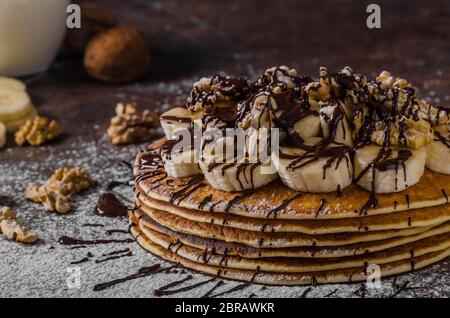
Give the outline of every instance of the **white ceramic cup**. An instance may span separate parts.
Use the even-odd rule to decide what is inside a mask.
[[[67,16],[66,9],[71,0],[0,0],[0,76],[23,76],[30,75],[44,71],[49,67],[58,52],[64,37],[66,29],[66,20]]]

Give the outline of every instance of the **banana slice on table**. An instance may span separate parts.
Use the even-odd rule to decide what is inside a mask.
[[[0,148],[2,148],[6,143],[6,129],[5,125],[1,122],[0,123]]]
[[[330,137],[335,142],[344,144],[350,147],[354,146],[353,145],[353,141],[352,130],[348,121],[345,113],[343,104],[338,104],[334,105],[324,106],[320,109],[320,119],[323,135],[325,138]]]
[[[166,172],[168,176],[173,177],[187,177],[202,173],[201,172],[194,147],[189,147],[178,150],[175,149],[176,145],[178,144],[179,140],[169,140],[161,147],[161,155]]]
[[[446,126],[434,127],[434,138],[432,142],[426,145],[427,157],[426,162],[426,166],[430,169],[437,172],[446,174],[450,174],[450,125],[444,125]]]
[[[17,120],[26,116],[32,111],[33,107],[30,98],[26,92],[22,90],[8,89],[4,89],[0,88],[0,121],[5,122],[13,121]]]
[[[178,129],[188,128],[194,121],[201,118],[201,112],[195,114],[191,112],[185,108],[181,107],[178,107],[171,109],[160,116],[161,125],[165,133],[167,139],[173,139],[174,137],[173,132]]]
[[[26,85],[22,82],[18,80],[13,78],[3,77],[0,76],[0,89],[11,90],[26,91]]]
[[[226,149],[232,149],[234,139],[225,137],[205,145],[202,153],[202,157],[199,163],[202,171],[205,177],[211,186],[222,191],[231,192],[240,191],[259,188],[269,183],[278,178],[276,170],[271,168],[270,161],[264,163],[258,160],[250,160],[243,155],[236,157],[234,151],[227,152]]]
[[[282,147],[281,145],[279,153],[273,152],[272,157],[281,179],[283,183],[292,189],[299,191],[315,193],[330,192],[345,188],[352,183],[353,173],[352,163],[350,157],[350,148],[343,144],[331,143],[325,143],[324,139],[316,137],[310,137],[305,139],[304,148]]]
[[[15,120],[9,121],[4,122],[7,132],[11,133],[15,132],[29,120],[33,119],[37,116],[37,112],[33,105],[29,113],[24,116]]]
[[[418,182],[423,175],[424,171],[427,154],[425,146],[417,150],[402,148],[385,148],[372,144],[356,150],[354,158],[354,173],[357,184],[369,191],[377,193],[390,193],[402,191]]]

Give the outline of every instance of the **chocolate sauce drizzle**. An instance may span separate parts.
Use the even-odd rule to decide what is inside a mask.
[[[312,288],[311,287],[307,287],[309,288],[305,289],[299,297],[300,298],[307,298],[307,296],[312,290]]]
[[[208,291],[203,295],[199,298],[209,298],[212,293],[219,288],[224,285],[224,282],[220,280],[221,281],[219,281]]]
[[[99,198],[96,206],[94,210],[94,213],[101,216],[110,217],[122,217],[127,216],[128,212],[128,208],[119,201],[115,195],[110,192],[107,192],[102,194]]]
[[[120,234],[129,234],[129,231],[128,230],[114,229],[110,229],[112,230],[107,230],[106,233],[107,235]]]
[[[126,257],[130,257],[134,255],[133,254],[132,251],[127,251],[129,252],[125,252],[124,254],[107,257],[103,259],[97,260],[95,262],[96,264],[103,263],[109,261],[118,259]],[[113,254],[106,254],[104,255],[101,256],[111,255],[115,255]]]
[[[187,281],[191,280],[193,277],[192,275],[188,275],[188,276],[184,278],[168,284],[161,287],[153,291],[154,295],[158,297],[162,296],[162,292],[169,289],[177,286],[182,284]]]
[[[143,267],[140,269],[134,274],[127,276],[123,278],[117,279],[104,283],[98,284],[94,286],[94,291],[101,291],[114,286],[118,284],[137,279],[163,272],[168,272],[172,269],[178,266],[178,264],[170,266],[162,269],[160,264],[156,264],[149,267]]]
[[[199,287],[209,283],[217,279],[216,277],[210,279],[199,282],[192,285],[190,285],[176,289],[172,290],[164,289],[166,290],[161,290],[161,287],[159,290],[155,290],[154,292],[155,296],[159,296],[158,297],[176,294],[183,292],[192,290]]]
[[[325,199],[321,199],[320,202],[320,206],[317,211],[315,216],[316,220],[318,217],[323,211],[327,202]]]
[[[103,244],[118,243],[116,244],[123,243],[133,243],[134,241],[133,239],[115,240],[89,240],[77,239],[66,236],[63,236],[58,239],[59,244],[68,246],[79,245],[98,245]]]
[[[294,196],[283,201],[281,205],[272,210],[267,214],[266,218],[270,218],[272,214],[273,215],[273,219],[276,219],[279,212],[284,209],[292,202],[301,198],[302,194],[299,193],[295,195]]]

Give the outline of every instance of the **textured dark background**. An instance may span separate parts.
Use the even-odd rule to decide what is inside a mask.
[[[58,119],[64,128],[64,136],[52,144],[37,148],[14,146],[11,137],[7,149],[0,152],[0,205],[10,203],[20,210],[27,224],[37,229],[42,240],[36,249],[25,249],[12,243],[3,249],[11,255],[2,261],[8,263],[3,276],[9,278],[8,273],[23,273],[21,278],[12,278],[5,281],[4,295],[67,295],[61,287],[61,281],[53,281],[45,276],[48,270],[38,267],[44,255],[51,259],[60,259],[60,254],[48,254],[49,245],[55,245],[57,237],[68,232],[79,233],[81,223],[93,217],[91,211],[99,191],[115,174],[117,159],[131,160],[139,146],[113,147],[105,139],[105,130],[118,101],[135,101],[141,106],[161,111],[184,102],[191,85],[198,77],[217,73],[236,74],[253,78],[270,66],[285,64],[298,68],[302,74],[317,76],[320,65],[336,71],[347,65],[371,78],[384,69],[406,78],[419,88],[421,96],[441,105],[450,105],[450,1],[375,1],[382,7],[382,29],[369,30],[366,25],[366,6],[373,1],[325,0],[305,1],[283,0],[215,0],[205,1],[183,0],[150,1],[138,0],[97,0],[117,14],[122,24],[135,26],[144,32],[152,48],[152,70],[144,80],[126,85],[107,85],[89,78],[84,72],[80,58],[66,53],[62,54],[47,73],[27,79],[29,92],[40,113]],[[70,216],[60,217],[43,212],[23,200],[23,190],[26,182],[46,179],[52,171],[64,164],[81,164],[86,166],[100,183]],[[430,286],[425,285],[407,295],[448,296],[448,285],[442,285],[449,272],[449,262],[447,261],[427,271],[428,283],[439,280],[440,284],[430,292]],[[294,296],[302,291],[286,289],[268,289],[267,296]],[[35,290],[17,292],[16,287],[21,285],[20,279],[34,282]],[[21,265],[20,253],[29,258],[28,263],[35,263],[28,277]],[[123,274],[134,272],[129,262],[115,269]],[[359,295],[349,287],[336,295],[353,296]],[[116,295],[130,295],[134,292],[125,286]],[[63,275],[66,271],[54,265],[53,270]],[[317,289],[316,296],[327,295],[326,290]],[[93,270],[92,275],[94,282],[99,272]],[[420,273],[411,280],[422,281]],[[42,283],[36,273],[42,271]],[[87,286],[82,295],[86,295],[90,290]],[[141,256],[140,261],[145,262],[147,256]],[[143,282],[141,288],[150,287]]]
[[[434,0],[428,1],[376,1],[382,7],[382,28],[369,30],[366,26],[366,7],[370,1],[328,0],[303,1],[287,0],[272,1],[264,0],[212,0],[208,1],[180,0],[153,1],[145,0],[97,0],[119,15],[122,24],[136,26],[145,33],[152,47],[152,70],[148,77],[138,83],[140,87],[154,87],[148,90],[140,89],[135,85],[113,86],[96,82],[85,75],[79,59],[66,56],[60,58],[52,69],[44,76],[33,80],[28,88],[40,112],[58,118],[64,126],[69,139],[80,135],[86,138],[96,138],[91,126],[98,124],[105,126],[113,111],[113,105],[119,100],[135,99],[144,106],[157,108],[162,103],[178,103],[181,99],[181,92],[176,99],[165,91],[158,91],[157,85],[161,82],[177,85],[183,80],[219,72],[252,76],[270,66],[284,64],[298,68],[302,74],[317,75],[319,66],[323,65],[336,70],[348,65],[358,72],[370,75],[385,69],[408,79],[422,90],[422,95],[437,98],[438,104],[450,104],[449,96],[450,78],[450,2]],[[15,149],[5,159],[10,160],[28,149]],[[188,94],[188,87],[183,86],[184,94]]]

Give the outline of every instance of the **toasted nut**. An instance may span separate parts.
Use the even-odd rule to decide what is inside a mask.
[[[65,167],[58,170],[40,187],[35,184],[29,184],[25,192],[26,198],[34,202],[42,204],[47,211],[55,211],[62,214],[68,213],[71,208],[69,200],[71,196],[76,194],[90,187],[92,183],[90,176],[79,167],[72,169]]]
[[[38,238],[31,230],[21,225],[20,221],[18,220],[15,212],[7,207],[2,207],[0,210],[0,231],[6,239],[10,240],[14,240],[18,242],[30,244],[36,242]]]
[[[16,214],[13,210],[8,207],[3,207],[1,208],[0,209],[0,221],[4,219],[14,219],[16,218]]]
[[[45,117],[38,116],[31,120],[29,120],[16,132],[15,136],[15,140],[18,145],[22,146],[27,143],[33,146],[38,146],[43,144],[56,138],[61,134],[62,130],[59,124],[55,120],[51,120]]]
[[[115,27],[99,34],[90,41],[86,49],[84,59],[84,65],[87,72],[90,76],[99,80],[111,83],[122,83],[136,80],[147,74],[150,68],[150,50],[149,45],[144,35],[134,28],[128,27]]]
[[[376,81],[380,84],[383,89],[390,89],[396,87],[402,89],[406,88],[407,87],[412,87],[412,85],[405,79],[397,77],[398,78],[393,77],[390,72],[386,71],[382,71],[376,79]]]
[[[155,134],[156,128],[159,127],[159,121],[158,117],[155,113],[145,109],[143,112],[139,112],[133,104],[125,104],[119,103],[116,107],[116,116],[112,118],[107,133],[112,143],[116,145],[127,144],[138,142],[149,141]]]
[[[83,170],[79,166],[72,169],[65,167],[62,168],[57,170],[46,183],[45,185],[47,189],[60,193],[65,196],[69,197],[82,191],[90,187],[92,183],[91,177]]]
[[[402,117],[401,119],[395,122],[382,122],[376,123],[374,131],[371,136],[371,141],[379,145],[384,145],[386,141],[386,133],[389,137],[389,146],[401,146],[408,147],[412,149],[418,149],[429,143],[433,140],[433,135],[430,124],[424,120],[415,120],[411,118]]]
[[[197,112],[211,106],[223,108],[227,108],[235,105],[240,99],[244,98],[250,89],[250,83],[245,79],[237,77],[223,76],[217,75],[210,78],[203,78],[194,84],[186,104],[189,110],[193,112]]]

